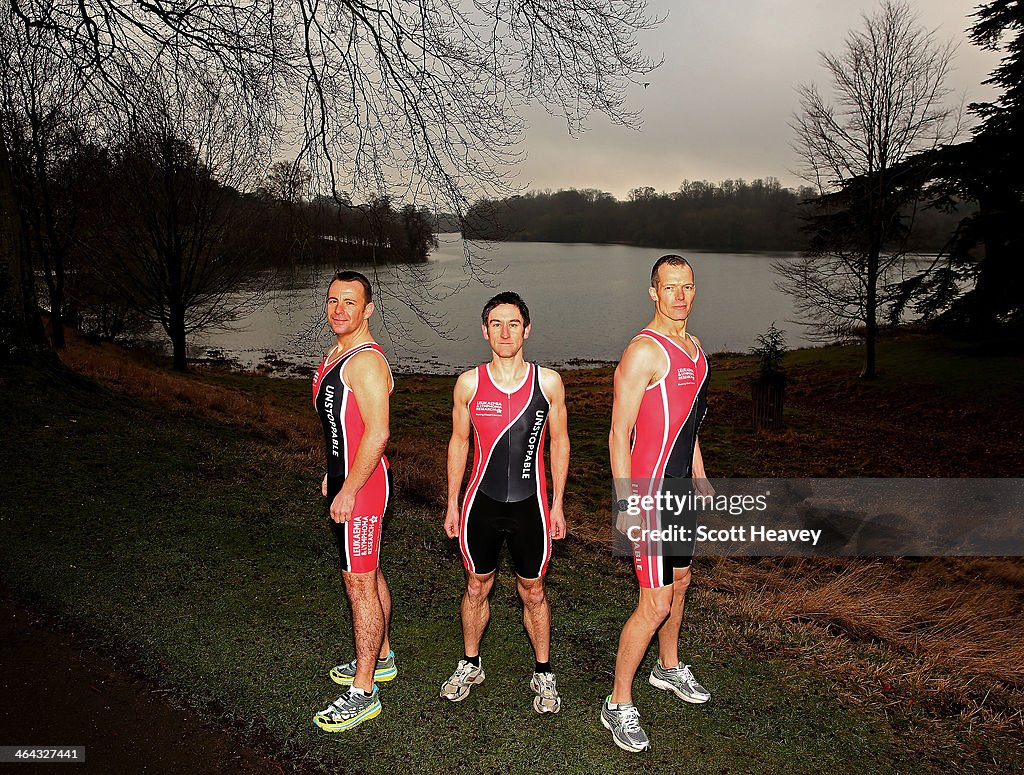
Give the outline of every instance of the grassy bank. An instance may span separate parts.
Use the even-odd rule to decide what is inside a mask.
[[[722,597],[722,606],[742,610],[745,629],[762,641],[757,648],[782,650],[798,661],[822,665],[850,703],[866,703],[882,711],[916,712],[925,707],[934,717],[956,716],[967,724],[1024,732],[1024,637],[1016,623],[1024,596],[1024,564],[1020,559],[976,558],[956,560],[890,561],[851,560],[783,561],[697,560],[709,590]],[[749,382],[754,372],[753,360],[741,356],[713,355],[709,419],[701,435],[712,478],[764,472],[779,476],[999,476],[1020,475],[1024,412],[1013,398],[1024,386],[1020,354],[932,337],[902,334],[880,342],[881,378],[870,383],[857,379],[860,347],[824,347],[789,354],[788,429],[782,434],[757,434],[750,427]],[[227,371],[201,371],[188,376],[174,375],[117,348],[78,341],[64,355],[71,365],[118,391],[150,399],[180,412],[202,415],[254,434],[304,468],[321,464],[320,427],[309,407],[306,380],[270,380]],[[611,405],[610,370],[566,372],[573,454],[566,507],[572,536],[603,553],[608,545],[606,435]],[[452,378],[414,376],[400,379],[392,405],[394,438],[389,448],[400,493],[440,515],[445,487],[444,452],[448,432]]]
[[[462,575],[455,547],[440,535],[438,509],[452,380],[418,377],[401,380],[394,401],[394,463],[405,496],[388,525],[384,559],[399,601],[394,628],[402,678],[385,689],[386,714],[364,733],[328,738],[311,726],[308,716],[332,695],[324,669],[349,654],[347,618],[330,544],[318,516],[319,433],[305,384],[226,373],[179,377],[79,341],[67,359],[109,387],[27,371],[3,374],[2,407],[12,426],[0,460],[5,495],[0,532],[3,581],[44,609],[57,612],[202,708],[219,708],[254,731],[267,730],[293,757],[332,768],[378,771],[451,767],[517,771],[590,771],[636,764],[611,746],[595,717],[600,699],[609,689],[617,633],[636,593],[631,573],[599,551],[604,515],[585,506],[588,490],[606,484],[603,460],[609,403],[607,370],[567,376],[573,446],[574,529],[585,538],[559,547],[551,575],[557,662],[566,707],[556,719],[539,719],[528,706],[529,653],[506,567],[498,588],[485,653],[488,682],[460,707],[440,705],[434,693],[460,651],[456,610]],[[706,708],[682,708],[640,687],[638,699],[656,748],[644,768],[686,760],[699,771],[923,771],[955,764],[964,771],[1005,771],[1014,765],[1013,735],[1020,732],[1020,564],[995,560],[910,562],[743,563],[705,560],[697,565],[698,584],[684,635],[685,652],[716,695]],[[952,465],[954,454],[923,457],[922,449],[969,427],[1002,427],[983,463],[994,476],[1021,426],[1007,399],[1022,379],[1011,358],[956,351],[955,345],[915,339],[886,343],[894,368],[867,387],[854,379],[856,354],[840,348],[794,354],[790,431],[775,437],[758,436],[745,427],[746,358],[717,358],[707,438],[726,474],[779,459],[784,476],[822,465],[841,466],[849,429],[879,405],[909,398],[874,438],[901,423],[917,434],[917,448],[900,451],[903,466]],[[988,378],[981,401],[967,378],[945,379],[981,363]],[[943,347],[943,368],[932,367],[934,347]],[[943,418],[930,429],[920,416]]]

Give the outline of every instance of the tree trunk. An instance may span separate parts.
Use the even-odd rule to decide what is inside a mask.
[[[168,327],[168,333],[172,341],[173,368],[178,371],[187,371],[185,313],[184,307],[173,306],[170,312],[170,323]]]
[[[880,250],[872,249],[868,257],[867,266],[865,312],[865,362],[861,377],[867,379],[874,379],[876,375],[876,358],[877,318],[877,290]]]
[[[34,276],[22,221],[21,210],[13,183],[6,141],[0,136],[0,273],[7,276],[3,285],[3,297],[0,301],[0,311],[6,319],[2,325],[10,330],[0,331],[0,337],[3,341],[3,351],[0,356],[22,352],[29,354],[45,352],[49,349],[36,299]]]
[[[983,234],[984,256],[980,264],[973,297],[970,322],[976,334],[986,337],[994,336],[999,328],[999,314],[1011,310],[1016,302],[1016,295],[1020,289],[1020,262],[1015,260],[1007,248],[1009,241],[1003,227],[1008,218],[997,203],[1012,199],[1012,193],[1000,193],[999,197],[984,193],[978,198],[979,216],[984,225]]]
[[[66,344],[64,329],[64,313],[65,299],[62,267],[58,263],[56,271],[48,273],[46,278],[49,295],[50,312],[49,317],[50,339],[52,346],[55,350],[63,350]]]
[[[782,430],[784,426],[784,420],[783,416],[785,383],[781,381],[775,382],[755,382],[752,387],[753,423],[755,430]]]

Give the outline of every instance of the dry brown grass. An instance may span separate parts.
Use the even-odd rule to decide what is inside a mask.
[[[1024,560],[993,558],[933,558],[925,560],[798,559],[729,560],[717,558],[700,568],[701,582],[713,590],[713,598],[736,616],[754,624],[760,639],[832,674],[851,703],[912,709],[915,705],[995,728],[1024,731],[1024,630],[1019,626],[1024,587],[1007,579],[1024,574]]]
[[[978,558],[922,560],[786,559],[756,560],[706,559],[697,563],[698,580],[721,611],[730,616],[732,631],[722,630],[722,639],[734,639],[738,629],[768,651],[776,652],[831,675],[849,703],[880,707],[923,708],[938,715],[955,716],[990,729],[1024,731],[1024,630],[1019,623],[1024,597],[1024,561],[1018,559]],[[61,356],[68,366],[115,391],[154,401],[182,413],[196,413],[252,432],[273,442],[278,450],[315,470],[323,464],[319,422],[311,411],[291,411],[268,398],[208,383],[201,376],[175,373],[144,363],[117,346],[92,344],[69,332],[70,345]],[[394,437],[389,447],[398,493],[442,510],[445,505],[445,447],[425,432]],[[606,552],[610,538],[610,521],[594,514],[593,507],[569,502],[566,515],[576,540]],[[606,376],[583,372],[572,379],[579,393],[575,401],[596,401],[595,413],[606,411]],[[604,472],[583,471],[584,479],[596,481]],[[585,459],[573,465],[599,466]],[[819,454],[812,438],[807,444]]]
[[[267,398],[250,396],[238,391],[205,382],[193,375],[176,373],[143,363],[118,346],[107,343],[94,343],[68,330],[68,347],[59,354],[65,365],[116,392],[156,402],[174,411],[193,413],[248,430],[286,449],[292,455],[313,466],[322,461],[319,422],[311,412],[300,414],[280,408]]]
[[[194,413],[250,431],[272,442],[277,448],[313,470],[323,467],[322,429],[313,411],[288,410],[270,397],[249,395],[238,390],[211,384],[199,374],[177,373],[148,364],[117,345],[92,342],[68,330],[69,346],[60,354],[64,363],[75,371],[91,378],[113,391],[156,402],[175,411]],[[419,502],[443,508],[446,502],[446,473],[444,448],[426,436],[407,436],[392,438],[388,448],[389,459],[399,462],[393,468],[396,491]]]

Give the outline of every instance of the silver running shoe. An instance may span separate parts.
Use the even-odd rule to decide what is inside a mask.
[[[398,674],[393,649],[384,660],[377,660],[373,679],[376,684],[392,681]],[[331,679],[336,683],[346,686],[351,685],[355,678],[357,661],[354,659],[349,662],[332,668],[329,674]]]
[[[610,708],[611,695],[609,695],[603,704],[601,715],[601,723],[611,732],[614,743],[623,750],[634,752],[639,752],[647,749],[651,743],[639,723],[639,711],[633,704],[621,704],[615,709]]]
[[[373,692],[368,695],[357,692],[350,691],[343,694],[334,702],[314,716],[314,723],[324,731],[337,732],[353,728],[364,722],[376,717],[381,713],[381,706],[378,689],[375,685]]]
[[[533,706],[536,711],[541,714],[557,714],[560,709],[561,699],[557,691],[555,674],[548,672],[543,673],[534,673],[530,685],[531,690],[537,695],[534,699]]]
[[[464,659],[460,659],[457,668],[449,679],[442,685],[439,696],[453,702],[459,702],[467,697],[472,686],[482,683],[486,677],[482,667],[482,661],[480,666],[476,666]]]
[[[672,693],[684,701],[694,704],[701,704],[706,702],[711,698],[711,694],[696,680],[692,673],[689,665],[682,665],[672,668],[663,668],[659,660],[650,675],[649,682],[652,686]]]

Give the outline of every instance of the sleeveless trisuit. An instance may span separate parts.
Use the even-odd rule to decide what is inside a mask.
[[[329,353],[314,374],[312,386],[314,405],[323,425],[327,457],[327,509],[339,492],[348,474],[364,432],[364,423],[354,394],[344,379],[344,367],[355,354],[372,350],[387,362],[385,353],[376,342],[364,342],[334,357]],[[327,519],[337,541],[342,569],[356,573],[373,571],[378,567],[382,522],[390,499],[391,476],[387,459],[383,455],[376,468],[356,496],[352,519],[340,524]],[[392,379],[391,393],[395,387]]]
[[[652,495],[661,490],[682,498],[692,491],[692,461],[698,433],[707,411],[706,397],[709,369],[706,357],[696,341],[689,337],[696,348],[696,358],[692,358],[683,348],[669,337],[645,328],[636,337],[646,337],[657,343],[665,355],[668,367],[664,377],[646,388],[631,437],[631,482],[635,495]],[[693,541],[682,544],[648,544],[634,542],[635,568],[641,587],[657,588],[672,584],[673,569],[689,567],[692,558]],[[648,514],[648,527],[662,529],[674,525],[689,528],[691,537],[696,525],[696,514],[689,510],[679,515],[654,511]]]
[[[470,572],[483,575],[496,570],[501,544],[506,540],[518,576],[528,579],[540,578],[546,571],[551,552],[550,516],[547,501],[543,457],[544,438],[550,403],[541,386],[539,367],[531,363],[522,382],[509,392],[498,387],[492,379],[487,363],[477,367],[477,386],[469,405],[474,441],[473,471],[463,500],[459,544],[465,566]]]

